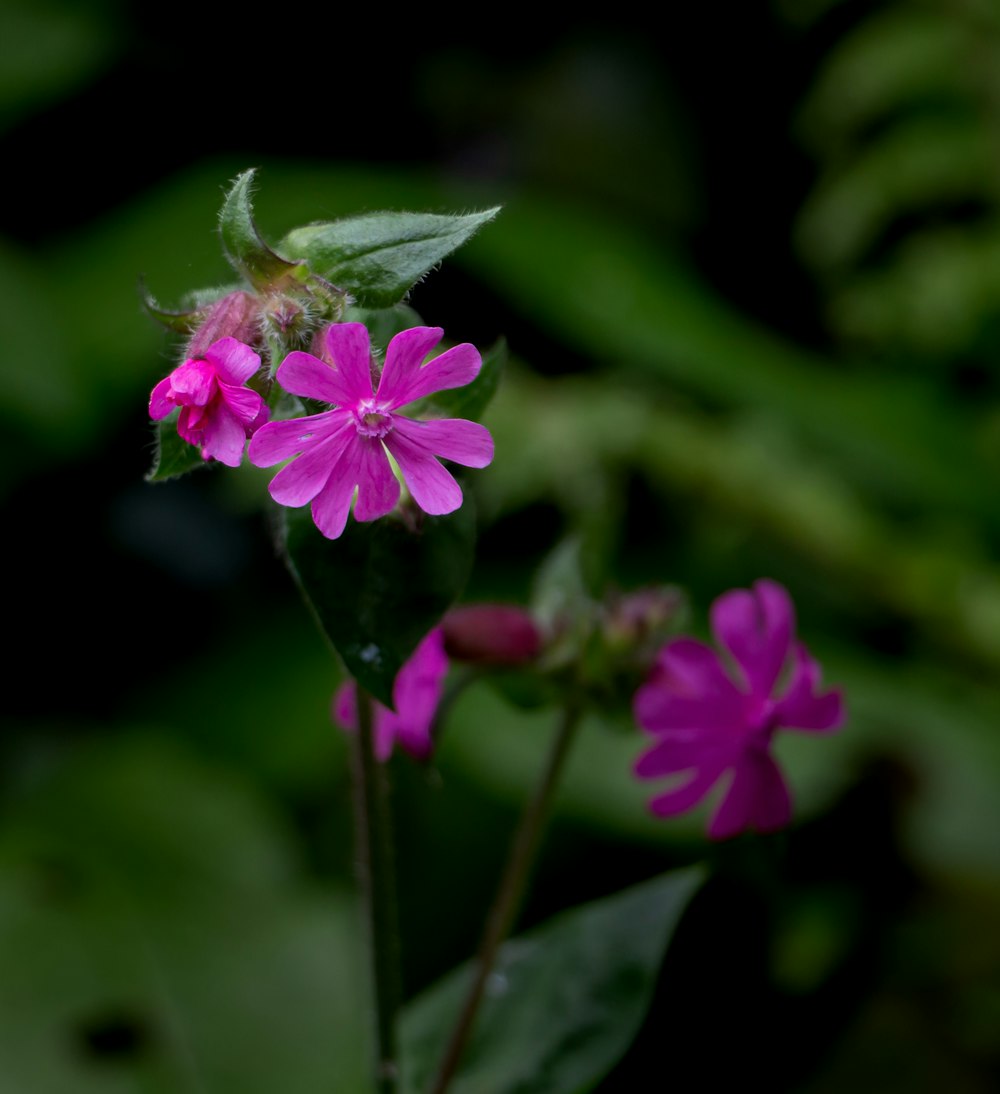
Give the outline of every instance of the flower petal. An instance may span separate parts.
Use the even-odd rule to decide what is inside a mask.
[[[369,335],[365,326],[360,323],[344,323],[329,325],[322,334],[323,356],[332,363],[338,375],[338,380],[350,403],[372,397],[371,354]]]
[[[434,746],[430,731],[441,697],[443,682],[448,670],[449,662],[444,650],[443,633],[440,627],[435,627],[422,641],[397,675],[393,688],[393,698],[396,709],[395,734],[402,748],[418,759],[427,757]]]
[[[759,697],[769,697],[788,655],[794,632],[794,608],[786,589],[771,580],[761,580],[756,582],[752,590],[733,590],[716,599],[711,609],[711,625],[718,641],[729,650],[744,676],[752,694]]]
[[[704,737],[696,732],[690,733],[675,733],[659,737],[656,744],[640,756],[633,769],[637,777],[646,779],[659,778],[700,767],[714,761],[718,746],[705,742]]]
[[[706,795],[724,771],[724,763],[705,765],[697,771],[691,779],[674,788],[651,799],[648,807],[655,815],[663,817],[674,816],[687,811],[697,805]]]
[[[649,680],[637,690],[633,706],[636,721],[646,730],[656,733],[675,730],[699,730],[714,733],[739,730],[744,723],[744,699],[726,674],[717,653],[706,645],[693,639],[674,639],[661,649]]]
[[[242,385],[260,368],[261,362],[259,355],[244,343],[232,337],[226,337],[211,344],[204,354],[204,359],[215,367],[221,380],[238,387]]]
[[[440,458],[448,459],[465,466],[479,468],[485,467],[493,460],[494,444],[490,432],[481,424],[463,419],[444,419],[428,421],[419,421],[397,415],[393,419],[394,431],[400,433],[413,443]]]
[[[246,441],[246,434],[243,424],[221,399],[216,399],[205,416],[202,441],[202,456],[211,457],[231,467],[237,467],[241,462]]]
[[[357,730],[357,713],[356,688],[353,681],[347,679],[338,689],[333,700],[333,717],[342,728],[353,731]]]
[[[270,422],[260,428],[253,436],[248,452],[251,463],[258,467],[271,466],[303,451],[313,442],[329,439],[351,424],[349,412],[338,409],[311,416]]]
[[[336,539],[341,535],[345,527],[359,473],[360,464],[363,454],[362,446],[357,441],[357,434],[349,437],[341,456],[330,472],[325,485],[312,501],[312,513],[315,524],[322,534],[330,539]]]
[[[267,410],[262,398],[257,392],[245,387],[238,387],[219,381],[219,391],[222,399],[241,422],[246,430],[260,416],[262,409]],[[262,421],[267,420],[266,415]]]
[[[187,359],[170,374],[173,401],[180,405],[206,406],[210,401],[214,393],[217,380],[216,372],[213,366],[205,360]]]
[[[397,461],[407,486],[417,505],[430,515],[441,515],[449,513],[460,507],[463,499],[461,488],[450,473],[426,450],[412,441],[396,428],[384,437],[384,442]]]
[[[277,370],[277,380],[289,392],[339,406],[344,405],[353,406],[358,400],[370,394],[370,379],[368,393],[360,394],[356,391],[352,376],[304,351],[294,351],[287,355]]]
[[[301,454],[275,475],[268,487],[271,497],[280,504],[292,507],[301,506],[314,499],[324,487],[341,458],[346,446],[351,444],[354,438],[349,430],[309,445]]]
[[[355,519],[359,521],[370,521],[383,516],[392,511],[399,499],[400,490],[398,481],[393,473],[388,458],[380,440],[359,435],[357,439],[360,451],[358,494],[354,510]]]
[[[421,366],[422,359],[439,340],[443,332],[440,328],[414,328],[400,333],[391,341],[387,350],[386,361],[379,387],[379,398],[393,407],[399,407],[437,391],[464,386],[474,380],[480,371],[482,362],[479,352],[473,345],[466,343],[453,347]]]
[[[794,665],[790,682],[784,697],[775,705],[775,723],[781,727],[818,732],[827,732],[840,728],[844,719],[844,706],[841,692],[835,689],[820,695],[815,693],[820,681],[820,666],[812,658],[803,644],[797,642],[794,647]]]
[[[170,397],[172,392],[171,377],[169,376],[159,382],[152,391],[149,404],[149,412],[151,419],[160,420],[168,415],[177,405]]]
[[[736,766],[732,782],[709,827],[710,838],[719,840],[730,838],[750,828],[763,832],[775,831],[787,825],[791,816],[791,802],[782,774],[771,756],[763,751],[754,750],[747,753]]]

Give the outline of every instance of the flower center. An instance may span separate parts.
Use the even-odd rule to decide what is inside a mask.
[[[353,411],[358,433],[366,437],[383,438],[392,428],[392,415],[377,404],[374,399],[360,401]]]
[[[746,712],[746,723],[749,733],[750,741],[760,747],[767,749],[774,732],[777,727],[775,707],[774,701],[769,699],[757,699],[749,701]]]

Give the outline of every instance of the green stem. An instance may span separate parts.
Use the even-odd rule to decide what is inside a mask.
[[[476,961],[475,973],[430,1089],[430,1094],[444,1094],[453,1078],[470,1035],[486,984],[493,969],[500,948],[510,933],[522,904],[555,788],[580,720],[580,709],[572,704],[564,708],[542,778],[524,812],[510,850],[506,866],[488,918]]]
[[[396,1029],[400,1006],[399,943],[392,837],[386,773],[374,754],[373,711],[372,698],[360,685],[356,685],[358,720],[356,739],[354,780],[359,871],[367,918],[375,1007],[376,1089],[379,1094],[396,1094],[399,1071],[396,1050]]]

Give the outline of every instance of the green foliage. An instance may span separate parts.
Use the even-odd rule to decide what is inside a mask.
[[[397,303],[409,289],[443,259],[468,240],[481,227],[498,215],[499,206],[477,213],[450,215],[381,212],[304,226],[293,230],[282,240],[281,249],[290,256],[306,260],[313,272],[352,294],[362,306],[382,309]]]
[[[257,288],[268,288],[285,276],[297,276],[297,269],[301,264],[285,260],[271,250],[261,237],[253,218],[250,195],[255,169],[250,169],[240,174],[234,181],[225,198],[220,214],[220,233],[226,256],[233,268]]]
[[[578,1094],[593,1089],[622,1056],[638,1030],[647,1009],[663,956],[685,907],[703,879],[699,869],[668,874],[562,914],[538,928],[504,944],[469,1043],[451,1088],[457,1094]],[[405,1094],[420,1094],[433,1074],[448,1030],[458,1011],[473,967],[465,964],[419,998],[405,1010],[402,1031]]]
[[[0,1086],[5,1090],[73,1094],[133,1089],[163,1092],[207,1089],[220,1094],[310,1094],[319,1089],[362,1090],[365,1076],[363,1008],[357,998],[363,978],[350,896],[306,884],[295,876],[295,852],[268,805],[231,773],[213,769],[172,744],[136,732],[72,756],[8,803],[0,846],[0,1017]]]
[[[1000,61],[1000,22],[989,6],[892,3],[873,12],[832,47],[802,108],[799,127],[803,140],[813,148],[822,166],[820,179],[801,210],[797,232],[800,253],[818,275],[828,295],[830,324],[848,341],[886,351],[893,347],[926,364],[958,354],[978,354],[1000,319],[1000,174],[992,136],[998,120],[994,74]]]
[[[177,431],[179,408],[163,419],[155,423],[155,448],[152,466],[146,476],[147,482],[160,482],[177,478],[206,465],[197,446],[190,444],[181,438]]]
[[[475,535],[475,510],[468,498],[458,511],[442,518],[412,513],[365,523],[350,520],[342,537],[329,541],[316,529],[308,508],[283,511],[283,542],[288,564],[322,629],[354,677],[386,706],[393,707],[392,684],[405,660],[463,590],[472,564]]]

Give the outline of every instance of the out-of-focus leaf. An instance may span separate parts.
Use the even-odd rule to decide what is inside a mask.
[[[896,218],[914,214],[940,203],[990,199],[995,189],[992,137],[975,116],[963,117],[923,117],[899,123],[857,152],[850,162],[830,174],[811,195],[801,210],[797,234],[800,251],[811,265],[836,271],[861,259]]]
[[[55,286],[48,283],[42,270],[8,246],[0,244],[0,379],[0,412],[7,421],[29,433],[41,431],[60,448],[66,443],[59,435],[63,430],[72,430],[89,400],[57,308],[54,304]]]
[[[786,428],[837,460],[839,473],[858,488],[913,505],[930,506],[944,512],[971,511],[992,524],[1000,515],[994,502],[1000,478],[984,468],[975,422],[969,413],[943,400],[938,389],[920,380],[859,371],[848,374],[741,317],[704,286],[687,265],[667,249],[654,247],[636,232],[567,206],[525,200],[508,210],[503,231],[484,233],[461,259],[524,314],[573,349],[614,369],[617,377],[654,376],[727,407],[754,409],[782,421]]]
[[[832,150],[891,113],[915,101],[958,99],[964,90],[963,81],[955,79],[975,45],[974,36],[951,11],[911,5],[898,5],[877,11],[847,35],[838,40],[822,64],[816,82],[808,94],[798,128],[803,140],[814,147]]]
[[[292,230],[281,243],[281,249],[290,256],[305,259],[313,271],[354,296],[362,306],[375,308],[388,307],[398,302],[410,288],[437,264],[498,214],[499,206],[481,212],[459,215],[381,212],[306,226]]]
[[[458,1094],[578,1094],[593,1089],[625,1052],[642,1023],[666,948],[680,917],[703,878],[702,870],[688,869],[660,877],[562,914],[538,928],[510,941],[502,948],[472,1035],[450,1090]],[[404,1092],[419,1094],[431,1077],[462,1001],[473,968],[465,964],[408,1006],[402,1025]]]
[[[0,953],[5,972],[0,988],[0,1085],[4,1090],[72,1094],[137,1089],[159,1092],[212,1090],[224,1094],[271,1094],[275,1090],[312,1094],[316,1089],[364,1088],[364,1010],[358,999],[357,937],[349,899],[295,881],[293,853],[269,810],[234,778],[214,772],[172,746],[135,734],[73,758],[7,809],[0,850]]]
[[[289,566],[323,630],[355,678],[386,706],[393,707],[392,684],[404,662],[464,588],[472,563],[475,534],[475,515],[468,497],[459,510],[445,517],[421,517],[416,528],[394,517],[364,523],[351,520],[339,540],[327,540],[314,525],[309,508],[284,512],[284,546]]]

